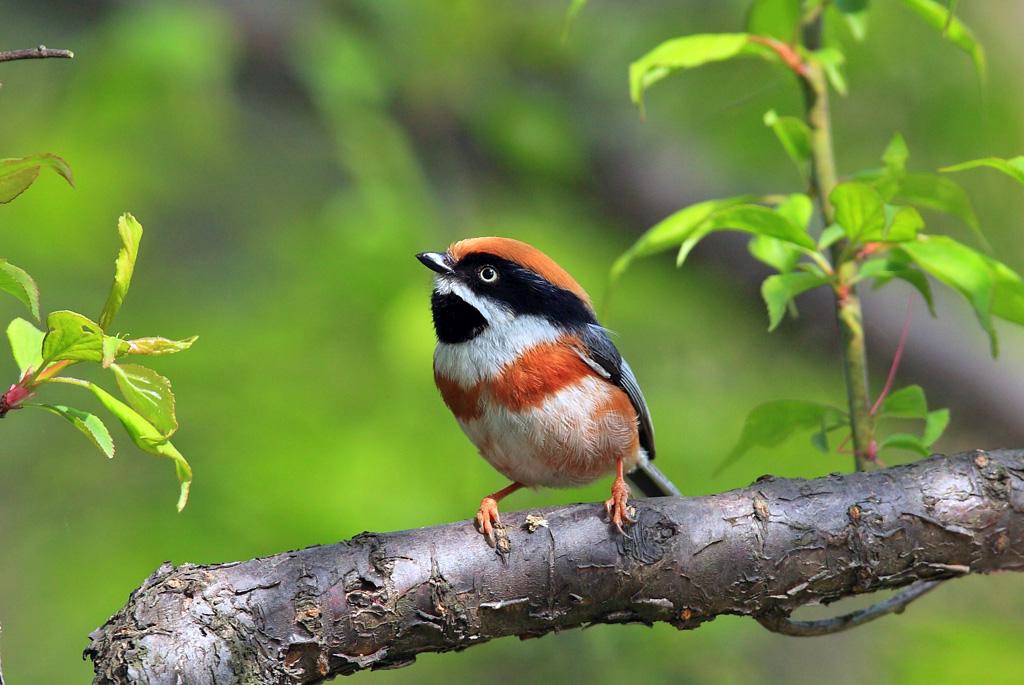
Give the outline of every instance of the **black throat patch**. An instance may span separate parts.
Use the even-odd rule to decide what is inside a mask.
[[[434,327],[439,342],[451,344],[466,342],[473,339],[485,330],[488,325],[487,321],[477,309],[453,293],[441,294],[434,290],[431,300]]]

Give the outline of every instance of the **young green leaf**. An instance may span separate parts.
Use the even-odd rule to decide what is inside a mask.
[[[8,292],[24,304],[30,311],[35,319],[39,321],[39,292],[38,287],[30,275],[20,268],[0,258],[0,291]]]
[[[173,340],[161,337],[148,337],[133,339],[125,341],[128,346],[127,354],[133,354],[153,356],[172,354],[188,350],[199,336],[192,336],[182,340]]]
[[[915,452],[924,457],[930,456],[931,452],[929,448],[919,437],[906,433],[896,433],[888,436],[880,442],[879,449],[883,451],[889,449],[903,449]]]
[[[983,234],[978,220],[969,197],[962,187],[950,179],[936,174],[922,173],[905,174],[899,185],[898,197],[902,200],[918,207],[942,212],[956,217],[969,227],[977,240],[986,250],[990,248]]]
[[[842,71],[842,67],[845,62],[845,55],[837,48],[831,47],[827,47],[812,53],[812,58],[816,60],[821,66],[830,84],[835,91],[843,96],[847,95],[848,88],[845,76]]]
[[[47,321],[48,331],[43,342],[42,353],[45,363],[63,360],[80,361],[102,361],[103,332],[97,324],[86,317],[72,311],[60,310],[49,314]]]
[[[142,227],[131,214],[125,213],[118,219],[118,231],[122,241],[122,245],[115,262],[115,273],[110,293],[102,311],[99,321],[100,327],[104,329],[109,328],[125,297],[129,287],[143,231]]]
[[[866,183],[852,181],[841,183],[836,186],[829,196],[829,201],[835,209],[836,221],[844,230],[852,243],[859,243],[873,236],[880,236],[886,222],[883,199],[877,190]]]
[[[48,153],[43,153],[21,158],[0,160],[0,204],[9,202],[26,190],[37,178],[43,165],[50,168],[65,179],[70,185],[74,186],[73,176],[70,168],[62,158]]]
[[[942,168],[940,171],[945,172],[956,172],[983,167],[989,167],[997,170],[1016,180],[1018,182],[1024,184],[1024,156],[1018,156],[1013,158],[1007,159],[992,157],[973,160]]]
[[[944,38],[952,43],[968,54],[972,60],[979,78],[983,83],[987,77],[986,59],[984,49],[967,26],[953,15],[953,9],[935,0],[903,0],[903,3],[919,15],[930,25],[941,32]]]
[[[801,18],[801,0],[755,0],[748,12],[747,21],[747,29],[750,34],[773,37],[785,43],[793,43]]]
[[[787,219],[793,224],[806,231],[810,223],[813,213],[813,201],[809,196],[803,193],[795,193],[787,196],[775,209],[776,212]]]
[[[747,417],[739,442],[716,469],[717,474],[736,461],[754,447],[773,447],[779,445],[797,431],[807,431],[841,425],[847,414],[834,407],[818,403],[800,400],[779,400],[766,403],[754,408]]]
[[[998,343],[991,319],[994,286],[992,270],[983,256],[971,249],[946,236],[934,236],[920,235],[917,240],[901,243],[900,247],[926,272],[945,284],[961,293],[971,304],[982,328],[989,335],[992,355],[996,356],[998,352]]]
[[[802,252],[791,244],[769,236],[761,235],[755,235],[748,241],[748,250],[754,258],[784,274],[792,271],[800,260]]]
[[[1024,281],[1021,276],[1004,264],[992,258],[982,255],[992,272],[994,287],[992,303],[992,314],[1005,320],[1024,325]]]
[[[25,404],[21,406],[41,408],[64,418],[77,428],[81,432],[99,449],[109,458],[113,458],[115,452],[113,440],[107,428],[100,418],[90,413],[63,405],[41,404]]]
[[[643,96],[646,89],[675,71],[697,67],[708,63],[727,60],[743,56],[771,56],[770,50],[750,41],[750,34],[742,33],[717,34],[698,34],[672,39],[664,42],[630,65],[629,71],[630,93],[632,101],[643,111]]]
[[[164,438],[169,438],[178,428],[175,412],[175,400],[169,380],[156,372],[144,366],[132,364],[112,364],[111,367],[122,395],[128,403],[133,408],[156,428]]]
[[[765,235],[782,240],[807,249],[815,249],[815,243],[803,226],[798,225],[779,212],[759,205],[747,204],[727,208],[713,214],[708,220],[712,230],[736,230],[759,235]]]
[[[883,153],[881,158],[888,170],[901,175],[905,172],[906,164],[909,157],[909,150],[904,139],[901,134],[895,133]]]
[[[38,369],[42,362],[42,345],[45,334],[28,321],[20,318],[14,318],[7,327],[7,335],[14,359],[22,376],[32,370]]]
[[[924,431],[922,435],[922,443],[929,447],[941,437],[949,423],[950,413],[948,409],[938,409],[928,413]]]
[[[911,385],[892,392],[884,401],[881,408],[880,416],[886,416],[904,418],[925,418],[928,412],[926,399],[923,389],[917,385]]]
[[[102,357],[101,364],[103,368],[109,368],[116,358],[129,352],[130,346],[128,342],[115,336],[104,335],[102,345]]]
[[[180,485],[180,491],[177,506],[178,511],[182,511],[187,502],[192,479],[192,471],[187,461],[168,439],[161,434],[159,430],[131,407],[112,396],[102,388],[93,383],[74,379],[66,379],[90,389],[105,408],[118,419],[134,443],[141,449],[149,453],[171,459],[174,463],[176,472]]]
[[[818,251],[823,251],[845,236],[845,231],[841,225],[833,224],[824,229],[818,239],[817,245]]]
[[[764,114],[763,120],[765,125],[772,129],[787,154],[796,165],[801,175],[806,175],[808,163],[811,157],[810,129],[804,121],[792,116],[779,116],[775,110],[770,110]]]
[[[861,42],[866,38],[868,18],[868,0],[836,0],[835,6],[842,14],[855,40]]]
[[[769,318],[769,331],[773,331],[781,321],[788,305],[796,296],[806,291],[828,283],[830,278],[817,274],[803,271],[769,276],[763,281],[761,289],[762,296],[767,306]]]
[[[920,230],[924,228],[924,222],[919,212],[914,207],[897,207],[890,205],[886,205],[885,210],[887,225],[880,238],[886,242],[905,242],[915,239]],[[867,235],[865,239],[871,239]]]
[[[750,195],[710,200],[693,204],[682,209],[665,218],[647,231],[624,253],[613,264],[609,278],[613,283],[621,276],[635,259],[656,254],[675,247],[683,242],[695,231],[715,212],[723,208],[740,204],[752,200]],[[138,352],[145,355],[149,352]]]

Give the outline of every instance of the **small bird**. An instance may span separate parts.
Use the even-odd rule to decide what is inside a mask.
[[[474,523],[492,545],[494,526],[501,525],[497,502],[522,487],[567,487],[583,485],[612,472],[616,473],[605,508],[610,521],[621,533],[623,522],[633,523],[627,504],[630,493],[624,474],[647,496],[681,495],[675,485],[650,462],[655,455],[653,426],[644,397],[631,369],[598,322],[588,294],[562,267],[533,246],[510,238],[482,237],[455,242],[444,252],[417,253],[419,261],[436,273],[431,301],[433,321],[438,341],[434,356],[434,378],[443,399],[481,455],[512,483],[482,499]]]

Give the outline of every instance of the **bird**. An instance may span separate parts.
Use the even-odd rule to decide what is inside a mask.
[[[495,526],[502,526],[497,503],[522,487],[575,487],[614,473],[610,496],[604,503],[608,521],[622,534],[624,524],[636,523],[627,503],[631,493],[626,477],[647,496],[680,496],[679,490],[652,462],[655,456],[654,431],[646,401],[634,374],[597,319],[590,297],[569,273],[537,248],[515,239],[489,236],[459,240],[442,252],[421,252],[415,257],[435,273],[430,305],[437,342],[433,358],[434,379],[442,398],[478,452],[511,484],[482,498],[474,520],[477,528],[493,546]]]

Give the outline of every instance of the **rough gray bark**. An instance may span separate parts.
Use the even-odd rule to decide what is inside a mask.
[[[598,504],[586,504],[506,515],[507,539],[494,551],[467,522],[388,534],[363,533],[352,540],[238,563],[207,566],[164,564],[132,594],[127,605],[92,635],[87,655],[94,659],[97,683],[193,684],[252,683],[310,683],[363,669],[408,665],[419,652],[457,650],[507,635],[533,636],[591,623],[666,622],[687,630],[722,614],[751,615],[771,628],[797,607],[911,583],[1000,570],[1024,570],[1024,449],[939,457],[889,469],[808,480],[763,478],[747,488],[710,496],[635,501],[638,521],[623,538],[609,527]]]

